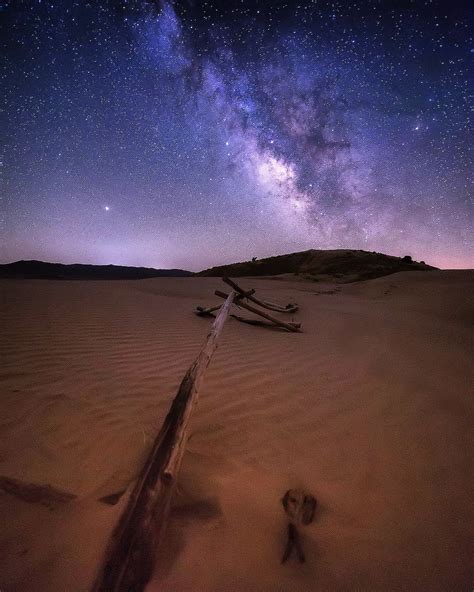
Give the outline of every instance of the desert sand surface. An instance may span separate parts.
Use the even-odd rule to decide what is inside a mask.
[[[472,548],[472,374],[470,369],[473,271],[414,271],[344,286],[260,279],[240,279],[241,284],[268,300],[299,303],[301,309],[293,317],[304,325],[301,335],[246,325],[229,318],[201,390],[167,535],[148,592],[279,592],[389,590],[468,591],[474,585],[469,552]],[[90,589],[111,531],[126,503],[127,494],[113,507],[97,500],[129,486],[142,464],[181,379],[203,343],[211,320],[194,316],[194,306],[218,303],[213,291],[224,286],[218,278],[163,278],[135,281],[55,281],[5,280],[0,282],[1,365],[0,376],[0,476],[28,483],[47,484],[78,496],[68,502],[26,501],[9,492],[0,492],[0,589],[4,592],[82,592]],[[287,521],[280,501],[287,488],[302,487],[316,496],[319,504],[312,524],[301,529],[307,563],[299,564],[294,557],[281,565]]]

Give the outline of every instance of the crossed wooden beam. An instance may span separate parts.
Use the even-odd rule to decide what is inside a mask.
[[[260,309],[260,308],[282,313],[295,313],[298,309],[298,305],[293,303],[288,304],[285,306],[258,299],[255,295],[255,289],[246,291],[229,278],[223,277],[223,281],[231,287],[238,295],[233,299],[235,305],[255,314],[280,327],[292,332],[299,332],[301,328],[301,323],[287,322],[277,318]],[[220,305],[205,308],[200,306],[195,309],[198,316],[215,316],[214,313],[222,307]],[[268,323],[255,319],[249,319],[233,314],[228,315],[247,324],[268,326]],[[215,290],[215,295],[221,298],[226,299],[229,295],[219,290]],[[257,308],[248,301],[261,307]]]

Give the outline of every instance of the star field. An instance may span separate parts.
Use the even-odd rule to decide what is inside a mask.
[[[241,0],[163,2],[153,1],[0,1],[3,46],[2,83],[4,90],[0,260],[4,262],[22,259],[200,269],[214,265],[312,248],[357,248],[413,257],[441,267],[473,267],[470,101],[474,44],[470,35],[472,12],[464,2],[370,0],[363,2],[313,0],[304,2]]]

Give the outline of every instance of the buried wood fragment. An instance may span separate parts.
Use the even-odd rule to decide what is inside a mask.
[[[0,490],[5,492],[22,500],[29,503],[38,503],[52,509],[61,504],[68,503],[77,497],[76,495],[56,488],[48,484],[42,485],[26,482],[4,476],[0,476]]]
[[[205,307],[197,306],[196,309],[195,314],[199,316],[209,316],[216,317],[213,313],[220,309],[222,305],[218,305],[218,306],[203,308]]]
[[[106,495],[98,499],[99,502],[104,503],[108,505],[116,505],[120,500],[126,490],[122,490],[117,492]]]
[[[31,483],[3,476],[0,476],[0,490],[21,500],[30,503],[37,503],[46,507],[52,510],[59,506],[70,502],[78,497],[76,494],[59,489],[48,484]],[[122,489],[101,497],[96,501],[109,505],[114,505],[119,502],[126,489]]]
[[[281,563],[285,563],[290,556],[294,548],[296,556],[300,563],[304,563],[306,559],[304,552],[302,548],[300,539],[298,531],[295,525],[289,522],[287,529],[287,542],[284,553],[282,558]]]
[[[312,523],[317,505],[317,500],[310,494],[300,489],[291,489],[287,491],[282,499],[282,504],[287,515],[290,521],[287,528],[287,541],[281,562],[284,563],[290,556],[294,548],[298,560],[302,563],[305,561],[305,555],[303,551],[297,525],[307,525]]]
[[[313,521],[314,515],[317,505],[317,501],[311,494],[307,493],[300,489],[290,489],[285,494],[282,500],[283,506],[287,515],[293,523],[307,525]]]

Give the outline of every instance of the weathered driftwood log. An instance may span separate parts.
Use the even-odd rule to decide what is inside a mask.
[[[227,284],[233,289],[248,299],[262,307],[275,312],[281,312],[290,313],[295,312],[299,307],[295,304],[289,304],[285,306],[280,305],[261,300],[254,296],[247,293],[231,279],[227,277],[222,277],[223,281]]]
[[[292,332],[300,332],[301,323],[289,323],[276,318],[272,316],[267,313],[239,300],[236,304],[241,307],[270,321],[278,326],[282,327]],[[216,290],[214,294],[224,299],[225,299],[229,296],[226,293]]]
[[[165,529],[171,500],[188,436],[188,425],[192,411],[197,401],[198,393],[205,371],[217,346],[217,341],[227,318],[233,301],[237,294],[233,291],[229,294],[214,323],[203,348],[183,379],[159,433],[131,494],[126,507],[112,535],[101,570],[93,587],[93,592],[139,592],[143,591],[153,572],[156,552]]]

